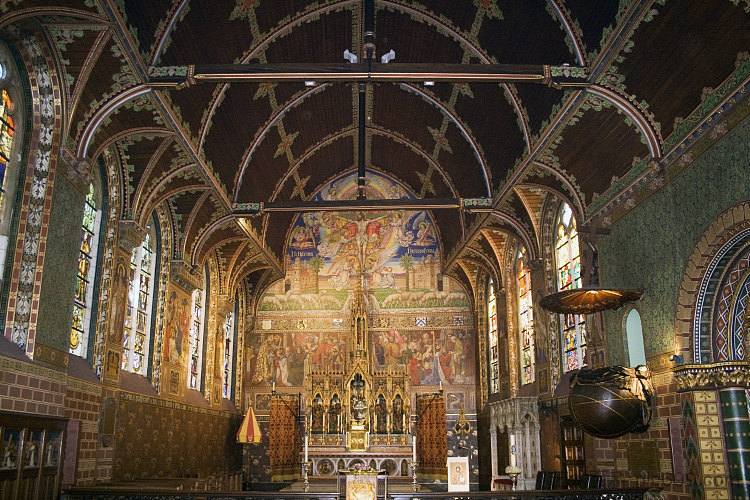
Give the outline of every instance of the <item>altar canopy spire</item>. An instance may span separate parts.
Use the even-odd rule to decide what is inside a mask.
[[[357,287],[354,293],[353,301],[351,309],[351,314],[352,350],[356,357],[366,357],[368,337],[367,320],[366,304],[363,291],[362,280],[358,280]]]

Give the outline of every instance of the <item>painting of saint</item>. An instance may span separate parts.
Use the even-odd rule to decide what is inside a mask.
[[[110,333],[110,339],[119,343],[123,341],[123,332],[127,302],[127,298],[129,285],[128,280],[128,274],[125,259],[119,258],[116,265],[114,280],[112,291],[112,300],[110,312],[110,321],[109,325]]]

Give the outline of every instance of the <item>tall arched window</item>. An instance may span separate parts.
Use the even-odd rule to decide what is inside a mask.
[[[192,320],[190,330],[190,360],[188,380],[188,387],[196,390],[200,390],[201,386],[203,351],[205,292],[201,289],[195,289],[192,295]]]
[[[22,158],[24,143],[24,126],[25,118],[22,111],[25,107],[22,101],[27,96],[19,72],[14,64],[8,63],[15,60],[6,45],[0,42],[0,281],[6,273],[5,263],[8,246],[12,247],[15,240],[15,235],[12,221],[16,197],[20,195],[18,187],[22,169]],[[49,158],[39,158],[39,163],[44,163],[43,167],[48,167]]]
[[[646,359],[641,318],[639,312],[635,309],[631,309],[626,318],[626,333],[628,350],[629,364],[632,367],[640,365],[646,365]]]
[[[94,282],[96,274],[96,267],[101,217],[102,211],[97,209],[96,192],[95,185],[92,181],[89,185],[89,191],[85,199],[78,260],[77,281],[74,297],[74,305],[69,349],[71,353],[81,357],[86,357],[88,350],[88,344],[94,298]]]
[[[525,249],[521,248],[518,253],[516,270],[517,274],[518,307],[520,340],[521,374],[521,384],[527,384],[533,382],[535,377],[534,338],[534,330],[531,285],[530,278]]]
[[[147,373],[152,327],[152,320],[151,316],[155,282],[155,275],[157,255],[157,240],[155,228],[154,219],[147,228],[143,244],[134,249],[131,255],[130,278],[127,312],[124,331],[122,369],[135,373],[143,375]]]
[[[224,342],[224,355],[223,378],[223,385],[222,396],[227,399],[232,399],[232,386],[234,350],[233,336],[234,332],[234,315],[230,312],[227,316],[226,320],[223,326]]]
[[[7,165],[10,161],[15,131],[14,121],[10,113],[13,107],[9,94],[5,89],[1,89],[0,94],[0,210],[4,201],[6,188],[5,181]],[[4,64],[0,63],[0,71],[4,79],[6,72]]]
[[[496,393],[499,389],[499,362],[497,324],[497,308],[494,284],[490,278],[488,281],[487,301],[488,321],[488,330],[489,360],[490,371],[489,378],[490,393]]]
[[[582,287],[579,244],[575,218],[570,207],[567,203],[562,203],[556,221],[555,256],[557,273],[557,285],[558,291],[562,291]],[[585,366],[586,352],[586,338],[585,315],[563,314],[560,320],[562,335],[563,370],[567,372]]]

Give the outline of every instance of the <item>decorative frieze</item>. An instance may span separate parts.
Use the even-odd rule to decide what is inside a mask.
[[[709,389],[725,387],[750,387],[750,373],[748,362],[727,362],[723,363],[690,365],[685,365],[677,366],[674,370],[674,376],[679,391],[683,391],[701,389]]]

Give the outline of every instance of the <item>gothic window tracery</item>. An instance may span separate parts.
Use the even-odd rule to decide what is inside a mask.
[[[74,296],[73,313],[69,349],[70,353],[83,357],[87,356],[89,332],[91,321],[92,307],[94,298],[93,287],[94,279],[97,273],[96,263],[99,229],[102,211],[97,209],[96,202],[96,190],[95,185],[92,181],[89,185],[88,193],[85,199],[77,268],[76,286]]]
[[[531,286],[530,277],[525,249],[521,248],[518,253],[516,269],[518,306],[520,355],[521,367],[521,383],[526,384],[533,383],[535,376],[535,369],[534,346],[535,342]]]
[[[146,376],[151,345],[152,327],[152,307],[155,287],[154,282],[157,256],[156,247],[156,230],[155,221],[152,217],[151,223],[147,228],[144,240],[141,246],[135,248],[131,253],[130,272],[130,284],[127,309],[123,339],[123,346],[122,369]]]
[[[557,282],[557,290],[562,291],[582,287],[581,267],[578,236],[575,218],[570,207],[567,203],[563,203],[558,213],[556,224],[555,247],[555,258]],[[560,325],[562,336],[563,370],[567,372],[585,366],[586,352],[586,331],[585,316],[578,314],[561,314],[560,319]]]

